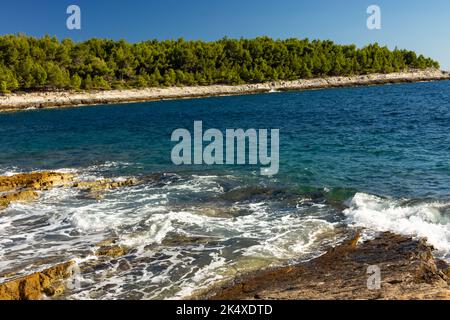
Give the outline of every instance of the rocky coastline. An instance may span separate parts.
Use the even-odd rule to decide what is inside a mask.
[[[359,234],[343,243],[329,250],[326,254],[307,262],[296,265],[253,272],[217,286],[199,294],[191,299],[230,300],[450,300],[450,271],[449,266],[446,262],[434,258],[433,254],[434,248],[428,244],[426,239],[417,239],[388,232],[379,234],[375,239],[361,242]],[[370,269],[373,265],[380,269],[380,287],[368,287],[371,274]]]
[[[96,199],[101,199],[107,190],[129,187],[141,182],[133,179],[117,180],[108,179],[91,181],[79,181],[75,175],[70,173],[44,171],[18,174],[10,176],[0,176],[0,213],[14,202],[29,202],[37,200],[41,194],[54,188],[75,188],[81,190],[84,197]],[[79,267],[74,260],[57,262],[44,260],[41,264],[49,266],[40,271],[23,275],[23,270],[10,270],[5,273],[0,273],[0,300],[39,300],[47,298],[57,298],[65,292],[68,285],[76,273],[92,267],[88,262]],[[121,256],[127,252],[127,248],[116,244],[114,239],[108,239],[96,245],[93,255],[97,257],[93,263],[99,264],[110,259]]]
[[[393,300],[419,300],[427,299],[450,300],[450,268],[446,262],[435,258],[433,254],[434,248],[427,243],[426,239],[417,239],[387,232],[378,234],[375,238],[363,241],[360,236],[360,230],[356,230],[348,239],[317,258],[298,264],[255,271],[238,277],[197,293],[188,299],[238,300],[283,299],[322,300],[326,299],[349,300],[361,299],[366,300],[378,299]],[[97,258],[82,262],[78,265],[75,261],[42,261],[43,270],[27,274],[23,269],[8,270],[0,274],[0,300],[22,300],[63,299],[75,273],[93,270],[113,259],[126,255],[129,249],[117,243],[116,239],[110,238],[98,243],[93,246],[92,256]],[[142,183],[152,182],[159,177],[152,176],[142,179],[116,180],[79,181],[77,176],[69,173],[55,172],[35,172],[0,177],[0,213],[13,202],[35,201],[42,193],[54,188],[76,188],[82,191],[85,197],[100,199],[107,190],[130,187]],[[370,266],[377,266],[381,272],[380,287],[375,290],[370,290],[367,285],[369,276],[368,271]]]
[[[404,72],[384,74],[375,74],[347,77],[335,77],[272,82],[258,84],[232,85],[221,85],[186,87],[153,88],[103,91],[91,92],[49,92],[17,93],[0,96],[0,112],[8,112],[32,109],[56,108],[73,106],[129,103],[134,102],[197,98],[213,96],[239,95],[296,90],[305,90],[330,88],[360,86],[427,81],[433,81],[450,79],[450,73],[435,69],[413,70]]]

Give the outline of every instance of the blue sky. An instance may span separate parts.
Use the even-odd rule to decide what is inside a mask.
[[[414,50],[438,60],[444,69],[450,69],[450,0],[444,0],[306,0],[219,0],[126,0],[17,0],[15,1],[2,1],[0,9],[0,34],[5,34],[22,32],[29,35],[40,36],[46,34],[55,35],[59,38],[70,37],[76,40],[82,40],[94,37],[103,37],[117,39],[123,38],[133,42],[149,39],[172,39],[176,38],[214,40],[226,36],[236,38],[266,35],[276,38],[286,38],[290,37],[330,39],[343,44],[355,43],[359,46],[376,41],[391,48],[396,46]],[[80,5],[82,12],[82,31],[69,31],[66,27],[66,10],[69,4]],[[370,4],[380,5],[382,12],[382,30],[369,31],[366,26],[367,15],[366,10]]]

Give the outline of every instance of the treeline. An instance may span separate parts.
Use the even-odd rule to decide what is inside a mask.
[[[267,81],[332,76],[345,76],[375,73],[388,73],[410,69],[439,68],[439,64],[431,59],[407,50],[390,50],[375,44],[360,48],[353,45],[338,45],[330,41],[289,39],[285,40],[276,40],[266,37],[238,40],[226,38],[213,42],[175,40],[167,41],[155,40],[133,44],[122,41],[95,39],[77,43],[69,39],[59,41],[53,37],[34,38],[23,35],[0,36],[0,92],[4,93],[20,90],[47,90],[64,89],[83,90],[121,88],[135,88],[165,86],[258,83]]]

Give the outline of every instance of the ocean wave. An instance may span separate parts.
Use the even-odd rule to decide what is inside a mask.
[[[344,211],[349,223],[354,225],[372,229],[380,232],[389,231],[401,234],[427,238],[429,243],[446,256],[450,253],[450,217],[449,213],[450,203],[434,202],[423,202],[415,203],[410,201],[387,199],[373,195],[362,193],[358,193],[349,201],[349,208]]]
[[[0,176],[11,176],[22,173],[24,172],[19,168],[14,166],[9,166],[7,167],[0,167]]]
[[[84,286],[79,291],[70,293],[70,298],[178,298],[188,295],[199,288],[207,286],[225,277],[233,275],[236,270],[246,271],[276,263],[320,253],[324,242],[320,235],[326,233],[333,234],[334,224],[326,220],[327,205],[323,203],[313,206],[296,202],[302,197],[298,193],[272,192],[269,187],[257,191],[236,189],[236,185],[244,185],[241,177],[233,175],[208,175],[181,173],[175,179],[159,174],[141,177],[142,183],[132,187],[106,190],[101,199],[86,197],[82,190],[74,188],[56,188],[39,193],[39,199],[30,203],[14,203],[0,215],[0,272],[5,272],[13,268],[29,267],[28,272],[40,267],[40,261],[52,261],[74,259],[82,264],[87,260],[96,258],[93,254],[102,240],[114,239],[115,244],[127,247],[129,254],[113,261],[101,277],[95,272],[83,274]],[[117,168],[128,164],[111,162],[83,168],[63,168],[56,171],[76,174],[76,180],[100,180],[113,175],[115,180],[125,179],[122,172],[116,172]],[[233,190],[232,195],[224,199],[225,190]],[[243,198],[236,195],[242,192],[251,194]],[[291,201],[280,201],[287,196]],[[258,196],[261,191],[264,196]]]
[[[208,175],[209,176],[193,175],[190,178],[182,183],[172,184],[168,184],[163,188],[169,191],[179,191],[183,192],[184,191],[196,193],[207,193],[220,194],[224,192],[223,187],[217,182],[218,176]]]

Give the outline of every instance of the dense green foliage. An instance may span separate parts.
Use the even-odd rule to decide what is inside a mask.
[[[8,35],[0,37],[0,92],[19,90],[70,89],[81,90],[138,87],[187,85],[236,84],[328,76],[365,74],[370,73],[387,73],[411,68],[420,69],[439,66],[437,62],[406,50],[390,50],[377,44],[367,46],[360,49],[353,45],[337,45],[330,41],[289,39],[285,40],[275,40],[265,37],[248,40],[223,39],[215,42],[189,41],[150,41],[134,44],[121,41],[94,39],[84,42],[76,43],[69,39],[61,41],[48,36],[39,39],[22,35]]]

